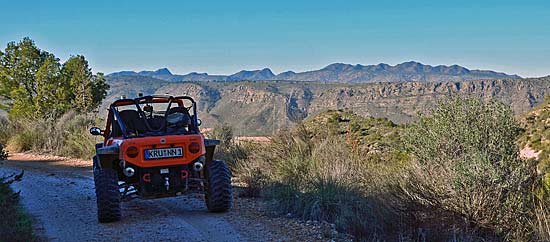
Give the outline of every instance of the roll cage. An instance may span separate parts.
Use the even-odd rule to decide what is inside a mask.
[[[188,133],[195,134],[200,133],[199,128],[199,121],[197,117],[197,110],[196,103],[193,98],[186,96],[151,95],[147,96],[144,96],[132,99],[124,98],[114,101],[109,107],[109,113],[106,128],[108,132],[104,132],[104,137],[107,139],[113,136],[113,126],[117,125],[124,138],[129,138],[160,135],[167,135],[166,131],[167,115],[172,107],[172,104],[176,103],[178,107],[183,107],[189,116],[191,123],[188,128],[189,128]],[[149,131],[144,135],[130,135],[126,126],[121,117],[118,107],[122,107],[123,106],[135,106],[138,115],[145,125],[145,128]],[[155,103],[166,103],[168,104],[164,114],[161,127],[158,130],[153,128],[146,114],[140,105],[145,105],[152,104]],[[182,100],[188,100],[193,104],[189,107],[185,107]]]

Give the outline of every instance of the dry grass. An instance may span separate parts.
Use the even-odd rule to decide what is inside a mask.
[[[532,225],[539,241],[550,241],[550,201],[540,201],[540,200],[536,203],[535,212],[536,219],[535,221]]]
[[[9,150],[14,152],[29,151],[44,153],[49,153],[57,155],[87,159],[92,157],[94,152],[95,143],[100,142],[100,138],[92,136],[88,133],[88,129],[95,124],[95,120],[90,117],[69,112],[56,120],[19,120],[8,124],[11,128],[3,133],[0,137],[7,136],[7,146]]]

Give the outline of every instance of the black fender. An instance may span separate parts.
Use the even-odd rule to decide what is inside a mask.
[[[206,151],[205,158],[205,165],[209,164],[213,159],[215,148],[215,147],[221,143],[220,140],[212,139],[204,139],[204,143]]]
[[[94,165],[95,165],[100,169],[109,168],[113,168],[113,164],[118,160],[120,150],[118,145],[103,146],[102,142],[97,144],[96,145],[96,156],[94,156]]]

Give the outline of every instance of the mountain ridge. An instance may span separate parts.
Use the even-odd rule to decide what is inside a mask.
[[[227,75],[211,75],[207,73],[201,73],[193,72],[183,75],[173,74],[166,68],[162,68],[155,71],[124,71],[116,72],[106,75],[111,77],[124,76],[148,76],[167,81],[174,82],[203,81],[231,81],[250,80],[254,81],[277,80],[321,82],[336,83],[363,83],[386,82],[432,82],[455,81],[473,80],[482,79],[517,79],[522,77],[517,75],[489,70],[468,69],[459,65],[453,65],[449,66],[443,65],[432,66],[423,64],[415,61],[408,61],[393,66],[388,64],[382,63],[374,65],[370,65],[335,63],[330,64],[320,69],[301,72],[287,71],[275,74],[269,68],[265,68],[256,70],[243,70],[233,74]]]

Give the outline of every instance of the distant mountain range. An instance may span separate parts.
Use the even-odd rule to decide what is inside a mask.
[[[386,82],[432,82],[455,81],[486,79],[512,79],[521,78],[520,76],[487,70],[471,70],[458,65],[447,66],[443,65],[434,66],[426,65],[418,62],[410,61],[392,66],[387,64],[381,63],[377,65],[355,65],[339,63],[330,64],[322,69],[296,73],[292,71],[284,72],[276,75],[268,67],[260,70],[244,70],[231,75],[210,75],[206,73],[198,73],[194,72],[183,75],[173,74],[166,68],[162,68],[155,71],[122,71],[109,74],[108,77],[138,76],[151,77],[172,82],[203,81],[230,81],[251,80],[255,81],[266,80],[279,80],[302,81],[337,83],[363,83]]]

